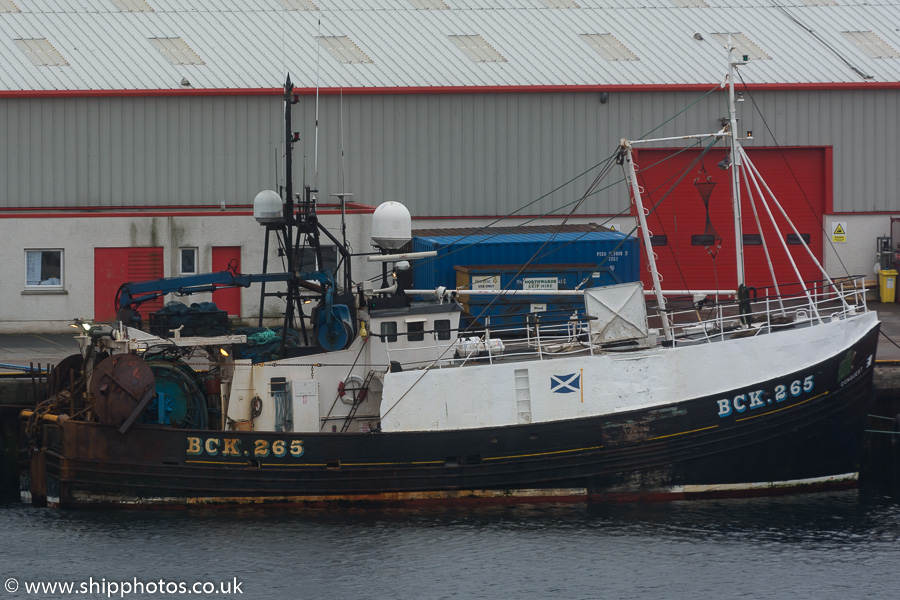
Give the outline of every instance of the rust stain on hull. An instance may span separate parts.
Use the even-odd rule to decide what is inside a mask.
[[[250,507],[297,507],[322,508],[334,506],[352,506],[361,508],[434,506],[501,505],[559,503],[587,503],[588,497],[586,488],[560,488],[556,489],[514,490],[463,490],[436,492],[417,492],[341,495],[236,497],[228,496],[206,497],[200,498],[152,497],[128,500],[118,497],[77,493],[72,496],[72,504],[95,507],[112,506],[119,508],[152,509],[181,509],[243,506]]]

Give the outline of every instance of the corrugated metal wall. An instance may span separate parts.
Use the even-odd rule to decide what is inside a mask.
[[[602,162],[613,152],[620,137],[638,138],[697,100],[699,93],[611,93],[605,105],[596,93],[364,95],[321,96],[319,107],[319,198],[344,190],[354,193],[354,200],[371,204],[393,199],[405,203],[416,217],[503,215],[521,208],[520,214],[564,213],[586,188],[596,170],[529,207],[522,207]],[[249,204],[258,190],[274,187],[276,168],[281,170],[282,107],[278,96],[238,97],[1,99],[0,109],[0,207],[123,206]],[[890,90],[856,91],[771,91],[752,94],[775,135],[774,139],[754,110],[749,94],[739,106],[742,130],[752,129],[756,145],[834,145],[834,209],[840,213],[897,210],[900,183],[900,94]],[[654,137],[713,130],[726,113],[723,93],[715,92],[652,133]],[[295,190],[303,181],[314,182],[315,97],[304,96],[295,110],[294,127],[303,137],[295,157]],[[615,214],[627,209],[627,198],[621,185],[595,195],[580,209],[580,214]]]
[[[276,144],[282,130],[280,102],[270,97],[109,97],[99,98],[0,99],[0,207],[90,207],[185,205],[247,204],[261,188],[274,186],[276,160],[282,160]]]

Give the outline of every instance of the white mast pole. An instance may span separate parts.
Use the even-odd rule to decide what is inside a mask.
[[[632,188],[632,194],[635,202],[643,240],[643,245],[645,249],[650,270],[653,289],[658,305],[665,339],[671,343],[674,338],[670,328],[668,316],[666,312],[666,303],[661,288],[661,284],[655,260],[655,255],[651,243],[651,238],[646,219],[646,214],[642,202],[640,187],[637,181],[636,171],[634,166],[631,143],[622,138],[620,145],[623,149],[625,154],[626,176]]]
[[[731,169],[733,209],[734,220],[737,275],[737,287],[740,288],[745,282],[742,220],[741,215],[740,192],[739,174],[741,162],[741,156],[738,150],[739,144],[737,140],[738,134],[735,104],[734,75],[734,66],[746,64],[747,63],[734,61],[733,53],[734,47],[730,34],[728,40],[728,52],[729,72],[728,76],[729,90],[730,143],[732,164]]]

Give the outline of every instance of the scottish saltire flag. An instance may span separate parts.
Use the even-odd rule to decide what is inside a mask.
[[[574,393],[580,391],[580,373],[571,373],[573,374],[561,375],[552,375],[550,380],[551,386],[551,391],[554,393]]]

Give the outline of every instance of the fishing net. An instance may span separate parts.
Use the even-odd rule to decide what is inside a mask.
[[[697,189],[705,206],[705,228],[700,241],[700,245],[703,245],[714,260],[722,244],[722,239],[716,231],[710,218],[709,205],[710,198],[716,183],[706,171],[705,166],[701,165],[700,171],[694,181],[694,185]]]

